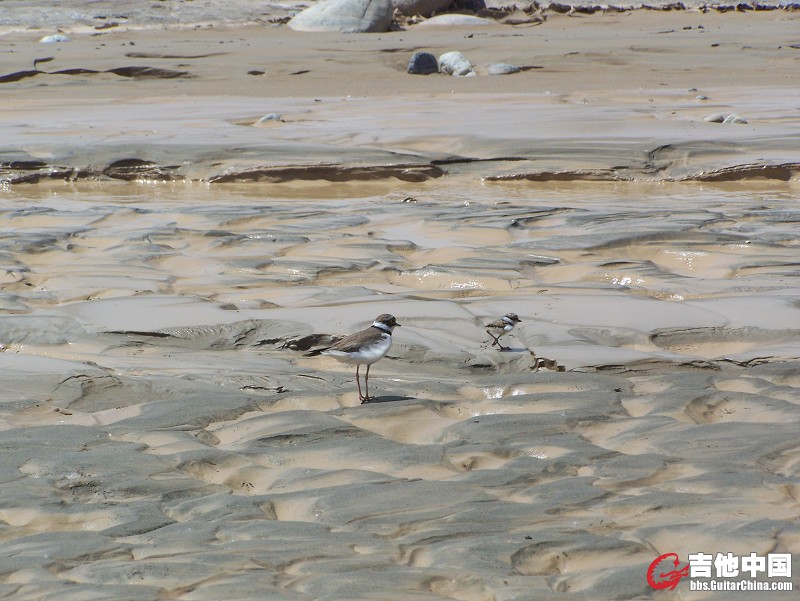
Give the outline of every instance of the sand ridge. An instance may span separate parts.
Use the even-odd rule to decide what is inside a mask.
[[[554,15],[540,27],[499,25],[473,31],[469,28],[418,29],[364,35],[306,34],[275,25],[107,30],[76,34],[68,44],[40,44],[34,32],[7,31],[7,75],[24,72],[31,76],[0,83],[5,130],[0,176],[13,182],[33,182],[49,179],[252,181],[330,180],[355,182],[397,178],[415,182],[466,170],[478,176],[543,180],[688,180],[791,179],[797,171],[795,11],[768,11],[749,14],[632,11],[580,17]],[[498,60],[533,67],[516,75],[467,78],[410,75],[405,72],[410,55],[421,48],[437,54],[457,48],[481,68]],[[713,123],[703,120],[712,115],[741,115],[746,124]],[[281,120],[259,122],[268,114],[281,115]]]

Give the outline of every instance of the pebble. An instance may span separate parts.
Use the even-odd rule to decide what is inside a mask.
[[[415,52],[412,56],[408,63],[407,72],[411,74],[418,74],[425,75],[439,72],[439,65],[435,56],[428,52]]]
[[[439,71],[444,74],[448,74],[453,76],[468,77],[476,76],[472,64],[459,52],[453,51],[441,55],[438,60]]]

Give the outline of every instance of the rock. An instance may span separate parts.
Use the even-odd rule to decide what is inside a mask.
[[[416,27],[433,27],[438,26],[445,27],[468,26],[482,26],[497,25],[497,21],[471,15],[457,14],[446,14],[433,17],[417,24]]]
[[[502,16],[498,16],[498,21],[504,24],[511,25],[529,24],[531,23],[542,24],[545,20],[543,16],[539,14],[525,12],[525,11],[516,9],[506,13],[504,15],[501,13]]]
[[[285,122],[282,114],[278,113],[270,113],[265,115],[256,121],[253,125],[256,127],[272,127],[279,126]]]
[[[747,120],[735,113],[727,115],[723,113],[715,113],[705,117],[703,120],[707,122],[719,123],[748,124]]]
[[[459,52],[453,51],[441,55],[438,60],[438,66],[441,73],[457,76],[476,76],[472,64]]]
[[[521,71],[521,69],[514,65],[506,63],[494,63],[488,66],[488,71],[489,75],[503,75],[517,73]]]
[[[487,9],[501,11],[515,10],[533,12],[540,6],[533,0],[473,0],[473,4],[478,3],[480,9]]]
[[[435,13],[440,12],[448,8],[453,2],[453,0],[392,0],[394,8],[399,12],[407,16],[413,16],[418,15],[428,17]]]
[[[55,34],[42,37],[39,41],[41,43],[58,43],[67,42],[71,41],[69,37],[63,34]]]
[[[345,33],[380,32],[386,32],[391,24],[394,8],[391,0],[324,0],[304,10],[296,15],[288,22],[288,26],[296,31],[317,32],[326,32],[330,31]]]
[[[270,113],[265,115],[258,120],[258,123],[261,123],[271,121],[277,121],[284,122],[283,114],[277,113]]]
[[[420,74],[425,75],[439,72],[439,65],[436,58],[433,54],[426,52],[415,52],[409,61],[407,71],[411,74]]]
[[[727,116],[723,121],[723,123],[744,124],[748,124],[747,120],[739,115],[734,113]]]

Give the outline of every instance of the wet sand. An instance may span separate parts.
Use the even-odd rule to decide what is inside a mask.
[[[664,553],[797,553],[800,373],[799,219],[796,12],[739,13],[638,12],[549,18],[542,25],[424,33],[422,28],[365,36],[307,35],[271,25],[186,29],[146,27],[71,32],[72,43],[38,45],[42,31],[6,31],[5,73],[27,68],[35,57],[54,56],[42,70],[85,68],[104,73],[35,76],[0,85],[4,187],[1,191],[0,435],[3,451],[0,500],[0,596],[11,599],[366,599],[407,600],[614,599],[752,599],[750,594],[651,590],[644,577],[651,560]],[[359,405],[352,370],[326,357],[306,357],[286,345],[309,334],[346,335],[385,311],[398,316],[393,348],[369,373],[374,403]],[[409,55],[417,49],[459,49],[482,66],[497,59],[540,67],[512,76],[462,79],[404,74]],[[522,318],[502,353],[491,347],[482,325],[512,310]],[[133,65],[188,71],[193,77],[132,79],[106,71]],[[707,123],[702,118],[714,112],[740,113],[748,124]],[[554,360],[564,371],[537,367],[536,357]],[[285,121],[255,124],[274,111]]]

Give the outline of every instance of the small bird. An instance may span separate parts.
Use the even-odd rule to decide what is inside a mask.
[[[328,348],[318,350],[315,354],[321,354],[330,356],[341,362],[356,366],[356,380],[360,399],[362,403],[372,400],[368,392],[368,377],[370,366],[386,355],[392,344],[392,335],[394,328],[400,326],[392,314],[380,314],[373,322],[371,326],[363,330],[343,338]],[[359,377],[359,370],[361,365],[367,365],[365,377],[365,393],[362,394]]]
[[[521,323],[521,321],[515,313],[509,313],[501,318],[486,325],[486,332],[492,337],[493,341],[492,346],[498,345],[501,350],[510,350],[509,347],[504,347],[499,340],[502,336],[512,331],[517,323]]]

